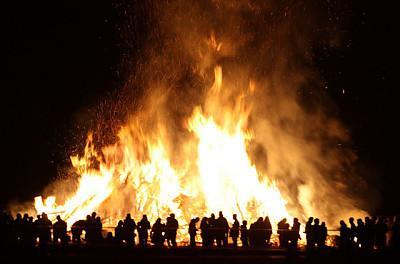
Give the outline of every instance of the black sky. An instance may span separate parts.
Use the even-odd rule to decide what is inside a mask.
[[[81,116],[91,116],[91,109],[105,97],[121,88],[122,79],[118,71],[124,48],[117,28],[122,19],[110,1],[57,1],[39,0],[8,3],[2,8],[3,69],[1,114],[3,118],[0,138],[3,142],[0,205],[14,199],[25,200],[37,195],[57,174],[57,167],[67,162],[69,150],[78,137],[84,136],[87,126],[80,131],[76,124],[82,125]],[[398,164],[399,130],[396,123],[399,119],[397,115],[398,104],[396,75],[398,58],[397,23],[397,12],[394,4],[356,0],[350,1],[349,24],[346,29],[347,46],[322,55],[318,61],[318,68],[326,80],[329,94],[338,106],[339,115],[352,134],[354,146],[369,182],[383,197],[376,213],[392,214],[400,212],[400,206],[398,196],[400,180],[397,168]]]

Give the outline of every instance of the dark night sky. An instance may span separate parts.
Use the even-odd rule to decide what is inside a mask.
[[[55,177],[58,166],[66,163],[68,150],[75,138],[84,136],[77,130],[78,116],[91,115],[90,110],[109,94],[121,88],[122,81],[117,71],[123,52],[117,24],[121,21],[110,1],[12,1],[3,7],[2,54],[3,72],[1,113],[3,117],[1,135],[3,142],[0,205],[14,199],[26,200],[37,194]],[[369,176],[370,184],[380,192],[382,199],[378,213],[400,213],[398,195],[400,181],[397,168],[399,130],[396,126],[397,116],[397,102],[395,76],[398,55],[397,26],[397,13],[394,4],[355,0],[350,3],[350,23],[347,36],[350,46],[322,56],[318,66],[328,84],[328,91],[338,107],[341,118],[349,128],[353,137],[354,147]]]

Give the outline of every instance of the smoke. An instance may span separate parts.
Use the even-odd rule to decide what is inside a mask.
[[[352,140],[346,129],[334,115],[333,106],[323,89],[324,85],[315,65],[315,49],[334,49],[339,47],[343,36],[342,29],[346,17],[340,15],[346,11],[346,7],[342,2],[288,1],[224,1],[212,0],[204,1],[184,0],[180,1],[151,1],[143,4],[147,18],[147,40],[143,47],[142,58],[135,66],[125,91],[128,95],[133,87],[144,87],[143,101],[148,101],[154,107],[159,108],[156,116],[162,117],[168,135],[176,145],[170,148],[178,148],[180,142],[185,142],[187,134],[182,123],[191,113],[195,105],[204,104],[206,88],[211,86],[213,79],[213,70],[216,65],[222,66],[224,82],[229,82],[230,95],[236,94],[251,81],[255,82],[256,92],[246,100],[252,107],[248,127],[253,135],[248,151],[257,168],[274,180],[288,202],[288,208],[293,214],[304,219],[311,215],[326,219],[330,225],[337,224],[338,218],[365,214],[359,208],[365,206],[356,191],[366,189],[366,185],[356,173],[354,166],[357,157],[348,146]],[[162,104],[150,100],[148,95],[154,94],[156,89],[164,98]],[[131,36],[137,20],[133,19],[125,33]],[[232,96],[227,95],[225,103],[233,100]],[[136,16],[138,11],[131,10]]]

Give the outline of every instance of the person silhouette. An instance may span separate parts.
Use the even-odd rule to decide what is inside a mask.
[[[232,239],[233,243],[233,247],[237,247],[237,242],[239,235],[239,231],[240,225],[238,220],[237,219],[237,215],[235,214],[233,214],[233,222],[232,226],[230,230],[230,236]]]
[[[52,224],[48,217],[46,213],[42,213],[42,215],[40,225],[39,238],[39,242],[41,246],[47,246],[47,245],[51,240],[51,232]]]
[[[129,213],[128,213],[125,218],[123,222],[123,224],[124,238],[129,245],[135,245],[135,231],[136,227],[137,227],[135,222],[134,219],[131,218],[131,214]]]
[[[156,222],[153,225],[151,229],[151,235],[150,233],[151,241],[155,246],[156,246],[160,247],[164,245],[165,235],[164,237],[165,225],[161,223],[161,218],[157,218]]]
[[[35,232],[35,228],[34,224],[33,217],[29,217],[28,219],[26,233],[26,242],[28,246],[29,247],[33,247],[35,245],[36,241]]]
[[[327,230],[326,223],[324,222],[322,222],[318,229],[317,234],[317,246],[320,248],[324,248],[325,246],[327,235]]]
[[[177,231],[179,227],[179,224],[176,218],[175,219],[175,214],[171,213],[169,217],[167,218],[166,227],[166,231],[165,233],[167,241],[168,246],[176,247],[177,246],[176,239]]]
[[[93,241],[94,226],[93,221],[91,215],[87,215],[86,217],[85,226],[85,241],[88,243],[92,243]]]
[[[257,234],[256,225],[257,221],[252,223],[251,223],[249,228],[248,231],[248,239],[249,245],[253,247],[256,246],[257,242],[255,241],[257,241],[256,236],[257,238]]]
[[[313,241],[312,228],[312,224],[314,220],[314,218],[313,217],[309,217],[308,221],[307,221],[305,226],[306,240],[307,248],[314,248],[315,244],[315,241]]]
[[[221,212],[220,210],[218,219],[216,219],[216,236],[217,246],[219,247],[224,246],[224,247],[228,245],[228,239],[229,225],[227,220],[223,215],[222,210]]]
[[[102,228],[102,226],[101,217],[97,216],[94,220],[93,225],[93,231],[94,229],[93,238],[94,242],[98,243],[103,241]]]
[[[286,247],[288,246],[289,238],[289,225],[286,218],[284,218],[277,224],[278,230],[277,232],[279,236],[279,241],[280,247]]]
[[[14,237],[16,242],[20,244],[23,239],[23,222],[22,215],[19,213],[17,213],[14,222],[13,226],[14,228]]]
[[[2,211],[2,213],[0,215],[0,248],[2,248],[2,249],[7,245],[11,244],[13,241],[13,229],[12,231],[13,224],[13,220],[14,220],[6,211]]]
[[[147,218],[147,215],[143,215],[142,219],[137,223],[137,226],[139,238],[139,242],[142,247],[146,247],[147,245],[148,235],[148,231],[150,228],[150,223]]]
[[[357,234],[356,228],[357,230],[355,223],[354,224],[354,219],[355,218],[351,217],[349,219],[350,228],[349,226],[350,230],[350,239],[352,247],[356,247],[356,243],[357,244],[355,240],[356,240],[356,232]]]
[[[125,237],[124,222],[121,220],[119,220],[116,227],[115,228],[115,237],[114,239],[117,244],[121,245],[125,239]]]
[[[201,236],[202,240],[202,245],[203,247],[207,247],[210,246],[210,234],[208,218],[207,217],[203,217],[200,223]]]
[[[61,219],[60,215],[57,215],[56,220],[56,221],[53,225],[53,239],[54,243],[58,244],[59,243],[65,245],[67,242],[67,223],[63,220]]]
[[[371,218],[367,216],[366,218],[365,216],[365,221],[364,240],[364,248],[371,251],[372,249],[373,251],[374,239],[374,226]]]
[[[217,232],[217,226],[216,219],[214,213],[212,213],[210,217],[209,219],[208,217],[208,235],[209,241],[208,245],[210,246],[214,246],[214,241],[216,240]]]
[[[386,222],[386,218],[382,217],[379,217],[376,226],[376,247],[381,250],[382,248],[383,250],[386,246],[386,234],[388,230],[387,224]]]
[[[365,226],[361,218],[359,218],[358,220],[357,218],[356,235],[357,239],[357,243],[358,247],[363,248],[365,248],[365,232],[366,234]]]
[[[262,217],[259,217],[255,223],[253,225],[253,236],[254,246],[261,247],[265,245],[265,241],[266,237],[264,235],[266,231],[265,228],[264,222]]]
[[[107,232],[107,234],[105,240],[105,244],[109,246],[112,245],[116,244],[115,243],[115,239],[112,233],[113,232]]]
[[[392,231],[391,246],[394,248],[392,249],[399,250],[400,248],[400,217],[398,214],[394,219],[392,227]]]
[[[86,232],[85,237],[87,243],[95,243],[96,241],[96,221],[97,213],[93,211],[91,215],[87,215],[86,223],[86,227],[85,232]]]
[[[248,247],[249,245],[249,230],[247,228],[247,221],[243,219],[242,224],[240,227],[240,238],[242,243],[242,247]]]
[[[72,226],[71,227],[72,238],[72,242],[76,243],[80,243],[81,241],[81,236],[86,227],[86,220],[79,220],[75,222],[74,222]]]
[[[320,234],[321,230],[320,225],[320,220],[317,218],[314,219],[314,223],[311,227],[311,241],[313,242],[312,247],[314,249],[316,245],[318,247],[320,243],[321,239]]]
[[[347,226],[344,220],[341,220],[340,223],[340,230],[339,228],[340,233],[339,248],[345,249],[349,249],[351,245],[351,232],[349,228]]]
[[[191,220],[189,224],[188,231],[190,237],[190,241],[189,245],[192,247],[195,247],[196,245],[196,238],[197,230],[196,225],[199,221],[200,220],[199,217],[198,217],[191,219]]]
[[[270,245],[270,241],[272,233],[272,226],[270,220],[268,216],[267,216],[264,218],[263,227],[265,234],[264,241],[266,241],[262,243],[264,243],[268,246]]]
[[[290,234],[290,246],[294,248],[297,248],[298,246],[298,240],[301,239],[300,234],[300,225],[301,225],[298,219],[299,218],[294,218],[293,221],[293,223]]]
[[[21,242],[23,245],[27,245],[28,244],[29,228],[29,215],[26,213],[25,212],[22,219],[21,234]]]

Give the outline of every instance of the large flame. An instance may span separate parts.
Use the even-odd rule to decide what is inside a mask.
[[[255,89],[252,82],[235,100],[232,107],[228,105],[222,105],[224,98],[221,66],[215,68],[215,82],[209,91],[203,108],[199,106],[195,107],[192,114],[187,120],[186,127],[189,133],[194,134],[186,144],[196,158],[192,160],[185,160],[183,168],[172,167],[171,154],[167,150],[162,134],[145,135],[140,129],[132,129],[129,125],[121,129],[118,143],[103,149],[101,154],[96,152],[93,143],[93,136],[89,135],[84,155],[71,157],[72,165],[80,176],[78,188],[63,204],[57,204],[57,199],[52,196],[46,198],[44,202],[41,197],[35,197],[35,206],[38,213],[45,212],[53,216],[60,214],[70,225],[78,219],[82,219],[93,211],[98,211],[111,219],[113,224],[127,213],[119,210],[120,202],[112,204],[113,196],[119,197],[121,187],[132,191],[125,196],[136,219],[145,213],[153,221],[158,217],[165,217],[173,211],[184,225],[191,217],[214,213],[221,210],[227,215],[238,214],[242,219],[253,220],[260,216],[269,216],[274,223],[283,218],[291,218],[285,206],[286,202],[272,180],[258,172],[247,152],[248,143],[252,140],[251,130],[246,127],[251,107],[246,105],[245,95]],[[216,118],[222,121],[217,123]],[[184,201],[194,201],[189,203]]]
[[[152,222],[158,217],[164,218],[174,212],[183,226],[193,217],[208,215],[222,210],[229,219],[234,212],[240,219],[252,221],[261,216],[269,216],[274,228],[279,220],[285,217],[290,221],[295,215],[303,222],[310,216],[319,217],[330,226],[351,215],[356,217],[365,213],[359,209],[349,187],[362,183],[352,169],[355,156],[351,150],[342,145],[350,140],[348,134],[340,123],[313,104],[307,108],[299,98],[305,94],[308,87],[319,86],[318,78],[312,68],[311,44],[320,37],[321,26],[314,10],[306,16],[302,13],[312,9],[294,1],[288,9],[273,1],[200,1],[178,0],[145,4],[143,8],[150,13],[150,39],[133,77],[133,85],[143,86],[145,94],[135,112],[119,130],[116,143],[99,147],[95,133],[88,136],[84,154],[71,157],[73,172],[69,177],[77,180],[76,186],[67,189],[63,183],[48,192],[49,197],[35,197],[35,206],[37,213],[47,212],[53,219],[58,213],[71,224],[96,210],[111,227],[128,212],[138,219],[145,213]]]

